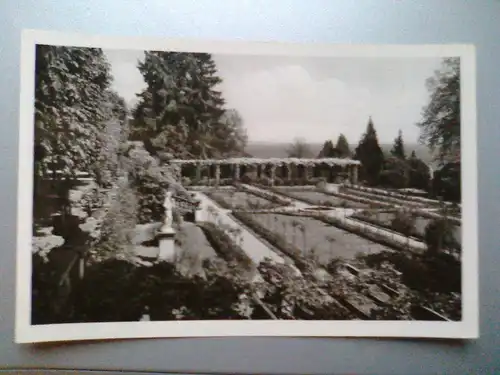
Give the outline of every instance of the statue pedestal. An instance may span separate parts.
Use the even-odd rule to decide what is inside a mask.
[[[170,227],[161,227],[159,231],[157,232],[156,237],[159,242],[159,246],[158,261],[167,261],[172,262],[175,257],[175,230]]]
[[[195,223],[198,223],[204,221],[203,212],[203,211],[201,207],[197,207],[195,210],[194,217],[195,215]]]

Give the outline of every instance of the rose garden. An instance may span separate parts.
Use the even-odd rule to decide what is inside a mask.
[[[158,320],[240,319],[419,320],[461,320],[461,223],[459,183],[456,178],[456,160],[445,162],[432,177],[417,156],[406,157],[400,138],[389,157],[372,146],[377,137],[371,121],[355,153],[344,154],[327,143],[318,157],[291,152],[288,158],[258,158],[244,153],[246,138],[238,112],[226,109],[217,87],[215,64],[207,54],[147,52],[139,68],[148,86],[131,112],[110,88],[111,78],[101,50],[64,47],[41,47],[37,52],[35,176],[33,218],[32,324]],[[165,237],[162,229],[171,212],[170,235]],[[80,115],[67,109],[79,107]],[[61,63],[71,68],[60,70]]]

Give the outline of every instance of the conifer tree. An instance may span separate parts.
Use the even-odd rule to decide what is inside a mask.
[[[139,64],[139,70],[143,76],[147,86],[139,96],[139,101],[134,113],[131,138],[144,141],[150,140],[155,148],[181,158],[206,158],[223,156],[234,152],[234,148],[241,149],[246,141],[242,125],[241,117],[227,114],[223,97],[217,86],[222,82],[217,73],[215,62],[210,54],[202,53],[156,52],[145,52],[145,61]]]
[[[339,136],[335,147],[337,151],[338,157],[343,158],[349,158],[351,157],[351,153],[350,148],[348,142],[346,138],[343,134],[340,134]]]
[[[406,158],[403,137],[402,132],[403,131],[399,130],[398,135],[394,140],[394,143],[390,153],[392,156],[397,158],[404,159]]]
[[[362,166],[361,171],[361,178],[371,185],[376,185],[379,180],[379,176],[384,164],[384,158],[382,150],[379,144],[377,134],[371,117],[370,116],[366,131],[362,137],[358,146],[355,151],[355,159],[359,160]]]
[[[329,141],[325,141],[321,150],[318,155],[318,158],[326,158],[335,157],[337,156],[337,152],[331,140],[327,140]]]

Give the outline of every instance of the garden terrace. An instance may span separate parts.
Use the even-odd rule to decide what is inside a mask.
[[[259,213],[257,214],[251,214],[254,221],[285,239],[289,245],[301,250],[302,256],[311,256],[315,257],[319,264],[325,264],[334,258],[353,259],[359,253],[372,253],[386,250],[389,248],[367,240],[363,238],[310,217],[275,213]]]
[[[352,216],[353,218],[393,230],[398,231],[398,227],[393,225],[393,221],[397,216],[397,211],[372,212],[366,211],[356,213]],[[420,240],[424,240],[426,228],[432,219],[426,217],[422,217],[419,213],[413,213],[414,222],[413,229],[410,235]],[[453,237],[455,244],[451,247],[460,249],[462,240],[462,231],[460,225],[452,224]]]
[[[322,192],[309,190],[308,189],[300,190],[275,187],[273,191],[283,195],[290,198],[299,200],[308,203],[312,205],[316,205],[328,207],[345,208],[367,208],[370,206],[368,204],[352,201],[345,199],[335,197]]]
[[[412,201],[404,198],[395,198],[387,195],[377,194],[355,189],[350,189],[352,188],[348,187],[343,187],[341,191],[346,194],[353,195],[372,200],[377,201],[381,201],[396,205],[406,206],[410,206],[424,208],[428,207],[428,204],[421,202]]]
[[[274,185],[277,178],[289,180],[306,180],[315,177],[323,177],[331,181],[337,175],[345,173],[352,184],[356,184],[358,177],[358,169],[360,162],[356,160],[336,158],[319,158],[315,159],[301,158],[230,158],[226,159],[175,159],[168,162],[175,167],[177,181],[187,178],[196,181],[201,181],[204,177],[218,185],[224,180],[231,179],[239,182],[244,175],[250,174],[257,179],[267,178],[270,185]]]
[[[451,207],[454,206],[461,207],[461,205],[449,202],[442,202],[437,200],[413,195],[399,191],[392,191],[388,189],[374,188],[357,185],[347,184],[346,188],[351,190],[355,190],[372,194],[380,196],[384,196],[399,199],[405,201],[409,201],[423,204],[427,207],[439,208],[443,205]]]

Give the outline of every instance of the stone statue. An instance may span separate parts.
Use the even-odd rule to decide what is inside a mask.
[[[173,216],[174,202],[171,191],[167,191],[166,193],[165,202],[164,200],[165,215],[164,224],[162,228],[164,230],[172,230],[173,222]]]

